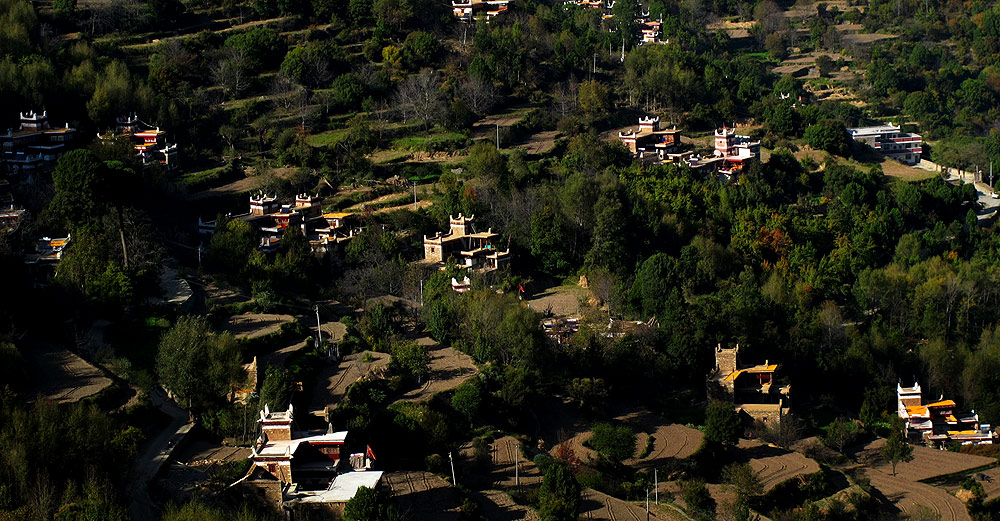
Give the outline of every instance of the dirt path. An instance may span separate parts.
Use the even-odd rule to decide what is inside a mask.
[[[129,509],[134,521],[154,521],[158,519],[157,508],[149,495],[148,482],[153,479],[163,464],[170,455],[172,450],[193,426],[188,412],[180,407],[165,395],[158,386],[150,395],[151,402],[172,418],[171,422],[154,437],[144,443],[134,461],[130,470],[131,485],[130,492],[131,499]]]

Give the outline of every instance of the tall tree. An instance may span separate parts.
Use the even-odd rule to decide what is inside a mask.
[[[542,521],[569,521],[576,520],[580,501],[580,486],[573,475],[569,466],[561,460],[551,462],[545,472],[539,494],[539,514]]]

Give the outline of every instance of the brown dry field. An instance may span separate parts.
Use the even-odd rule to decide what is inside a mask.
[[[415,205],[411,202],[402,205],[382,208],[373,212],[376,214],[381,214],[388,213],[400,210],[413,210]],[[418,200],[415,206],[419,209],[430,207],[434,204],[432,200]]]
[[[317,377],[317,383],[310,406],[310,411],[320,411],[329,405],[339,403],[346,392],[348,386],[355,382],[371,369],[387,365],[389,361],[389,355],[385,353],[368,352],[372,357],[372,362],[361,362],[361,354],[356,353],[346,356],[337,366],[329,365],[323,367]]]
[[[887,34],[883,33],[858,33],[854,34],[843,34],[841,37],[842,45],[847,46],[857,44],[866,44],[882,40],[898,38],[898,35]]]
[[[522,454],[519,445],[520,441],[512,437],[505,437],[495,440],[491,445],[491,453],[493,465],[491,475],[495,487],[515,487],[515,471],[514,464],[516,460],[519,464],[517,475],[521,485],[526,486],[540,485],[542,477],[538,469],[530,459],[526,459]]]
[[[943,489],[922,483],[916,481],[942,475],[955,473],[996,462],[995,458],[942,451],[920,446],[913,446],[913,461],[898,464],[896,469],[897,475],[891,476],[891,468],[887,463],[877,462],[878,452],[884,443],[885,439],[879,439],[867,445],[857,456],[860,461],[873,462],[866,472],[871,484],[897,505],[903,512],[907,512],[916,505],[926,505],[941,514],[941,521],[969,520],[970,518],[963,503]]]
[[[898,464],[896,470],[898,477],[911,481],[918,481],[942,475],[955,473],[996,462],[996,458],[938,450],[916,445],[913,448],[913,461]],[[878,452],[886,440],[879,439],[867,444],[857,458],[862,461],[872,461],[876,459]],[[887,463],[872,464],[872,468],[884,472],[891,472],[891,468]]]
[[[383,479],[390,489],[395,509],[402,519],[410,521],[458,521],[460,517],[460,507],[452,490],[448,490],[451,486],[448,482],[439,476],[423,471],[400,471],[386,473]]]
[[[646,466],[668,458],[681,459],[687,458],[694,454],[701,445],[704,435],[701,431],[678,424],[659,425],[653,434],[654,440],[654,447],[650,454],[644,458],[636,460],[632,464],[639,466]],[[638,446],[638,450],[642,451],[645,438],[641,436],[642,440]]]
[[[261,184],[261,179],[257,176],[250,175],[224,185],[197,192],[188,196],[192,200],[197,200],[220,195],[225,195],[250,192],[259,188]],[[288,178],[296,172],[297,168],[274,168],[272,170],[275,176],[282,179]]]
[[[555,146],[555,142],[556,136],[560,133],[557,131],[542,131],[534,134],[526,141],[515,146],[517,148],[522,148],[530,154],[542,154],[552,150]]]
[[[539,516],[535,511],[528,507],[516,504],[505,492],[494,490],[486,490],[478,494],[479,503],[482,508],[483,515],[490,521],[539,521]],[[469,494],[475,498],[477,494]]]
[[[975,473],[974,477],[976,481],[982,484],[987,500],[992,500],[1000,497],[1000,467],[995,467],[990,469]],[[949,485],[942,487],[950,493],[955,493],[960,487],[957,485]],[[989,477],[989,481],[985,481],[980,478],[984,474]]]
[[[344,211],[353,212],[360,211],[365,205],[372,205],[395,199],[397,199],[406,194],[406,192],[401,191],[384,195],[368,201],[366,201],[353,205]]]
[[[797,452],[792,452],[786,454],[756,458],[749,461],[750,466],[757,472],[762,484],[766,490],[770,490],[782,482],[795,477],[814,473],[820,470],[816,462]]]
[[[224,329],[239,338],[255,338],[278,331],[282,324],[293,322],[295,319],[292,315],[282,314],[250,313],[230,317]]]
[[[246,459],[251,453],[250,449],[246,447],[230,447],[204,441],[197,441],[186,445],[174,454],[174,459],[180,462],[195,466],[223,462],[241,461]]]
[[[579,317],[581,307],[580,300],[587,297],[588,291],[575,285],[562,285],[549,288],[542,292],[531,296],[527,301],[530,308],[535,311],[542,312],[550,308],[553,315],[559,317]]]
[[[422,387],[407,392],[397,401],[414,401],[419,402],[427,400],[438,393],[454,389],[477,372],[476,365],[471,357],[450,347],[444,347],[428,337],[423,337],[416,340],[419,344],[427,346],[430,358],[429,371],[429,378]]]
[[[584,488],[582,494],[579,515],[579,519],[601,521],[643,521],[647,519],[647,515],[644,504],[640,505],[639,502],[628,502],[608,495],[590,488]],[[650,503],[650,513],[652,519],[664,519],[682,521],[689,521],[688,517],[665,505],[654,505],[651,498]]]
[[[703,438],[703,432],[681,425],[671,423],[663,418],[642,408],[631,408],[614,416],[614,420],[627,423],[640,432],[637,436],[636,452],[641,453],[649,436],[645,433],[652,432],[654,440],[653,450],[644,458],[632,458],[625,460],[624,464],[638,468],[644,468],[657,465],[669,459],[683,459],[691,456],[701,445]],[[580,416],[573,404],[564,399],[560,408],[563,412],[542,413],[547,418],[553,413],[558,417],[568,421],[569,431],[566,426],[556,427],[558,436],[566,436],[564,442],[581,461],[585,462],[595,457],[596,452],[582,445],[593,435],[590,431],[592,424]],[[554,456],[558,450],[558,445],[552,445],[549,452]]]
[[[907,480],[899,476],[893,477],[889,473],[874,469],[867,469],[866,474],[872,486],[882,493],[891,502],[904,513],[909,513],[917,505],[923,505],[930,508],[941,515],[940,521],[967,521],[971,519],[964,504],[945,490],[925,484]]]
[[[72,403],[97,394],[111,385],[112,381],[93,365],[66,349],[55,345],[47,344],[33,344],[22,353],[31,373],[32,386],[30,396],[40,395],[57,403]]]

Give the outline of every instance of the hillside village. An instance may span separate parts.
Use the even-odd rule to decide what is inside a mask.
[[[887,1],[463,0],[140,1],[0,0],[0,257],[6,276],[0,308],[0,520],[202,521],[672,520],[987,521],[1000,518],[1000,307],[1000,240],[993,169],[1000,165],[1000,8],[988,2]]]

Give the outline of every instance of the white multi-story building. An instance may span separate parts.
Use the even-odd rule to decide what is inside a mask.
[[[919,164],[922,151],[922,137],[918,134],[902,132],[900,127],[889,124],[885,125],[853,128],[846,129],[850,136],[857,142],[866,144],[887,157],[909,165]]]

